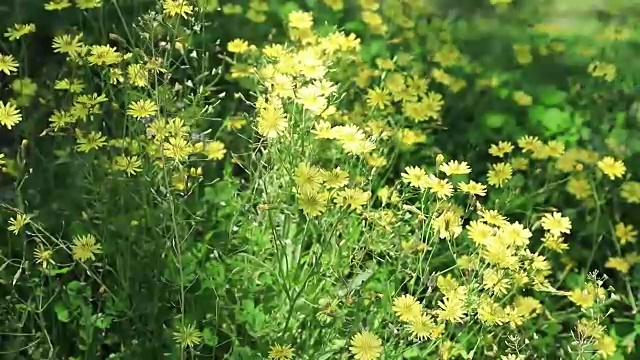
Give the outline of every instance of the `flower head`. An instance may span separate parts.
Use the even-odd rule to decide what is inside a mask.
[[[10,219],[9,222],[9,226],[7,229],[17,235],[19,232],[24,226],[30,222],[30,216],[26,215],[27,214],[20,213],[15,216],[15,217]]]
[[[269,359],[274,360],[291,360],[294,356],[294,351],[290,344],[285,345],[275,344],[270,347]]]
[[[12,128],[22,120],[22,116],[20,112],[13,103],[9,102],[5,104],[4,102],[0,101],[0,125],[4,126],[8,129]]]
[[[19,66],[15,59],[12,55],[5,55],[0,53],[0,72],[7,74],[5,75],[10,75],[13,73],[17,72],[18,66]]]
[[[415,319],[419,317],[422,312],[422,306],[412,295],[406,294],[401,296],[397,297],[393,300],[393,310],[400,320],[406,322],[410,322]]]
[[[379,358],[383,349],[382,342],[378,336],[368,331],[361,331],[352,337],[350,344],[350,350],[356,360],[374,360]]]
[[[95,260],[95,255],[101,253],[101,244],[97,243],[96,239],[93,235],[89,234],[87,235],[81,235],[73,237],[72,251],[72,255],[74,260],[83,262],[89,260]]]
[[[561,212],[546,213],[541,220],[541,225],[543,229],[554,235],[559,236],[563,234],[569,234],[571,229],[571,220],[567,217],[562,216]]]
[[[616,160],[612,157],[609,156],[605,157],[597,163],[598,168],[606,175],[612,180],[621,177],[625,174],[626,170],[624,163],[620,160]]]
[[[193,7],[190,5],[188,0],[163,0],[163,14],[170,16],[180,16],[184,18],[184,19],[188,19],[188,16],[193,13]]]
[[[442,170],[447,176],[454,175],[458,175],[469,174],[471,171],[471,169],[465,161],[459,162],[456,160],[452,160],[448,162],[441,164],[439,168],[441,172]]]
[[[158,111],[158,106],[152,101],[147,99],[143,99],[134,102],[129,105],[127,110],[127,114],[134,117],[138,119],[144,118],[156,115]]]

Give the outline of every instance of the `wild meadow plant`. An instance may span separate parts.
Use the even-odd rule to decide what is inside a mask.
[[[307,12],[294,3],[164,0],[141,5],[131,25],[123,1],[53,0],[43,6],[50,14],[74,14],[90,22],[58,32],[47,45],[51,62],[42,69],[31,67],[35,23],[18,22],[7,29],[0,53],[0,79],[8,84],[6,100],[0,100],[0,124],[10,140],[1,158],[7,236],[0,245],[1,353],[15,359],[171,358],[258,359],[498,359],[502,360],[622,358],[632,352],[637,326],[637,281],[630,274],[640,258],[633,249],[637,234],[628,211],[640,202],[640,186],[624,164],[631,151],[611,138],[599,153],[559,130],[548,137],[531,133],[493,141],[475,153],[445,152],[458,126],[456,103],[482,106],[483,95],[459,103],[461,94],[500,92],[500,104],[530,109],[548,131],[568,110],[548,103],[537,109],[540,94],[504,84],[510,80],[466,54],[455,44],[464,34],[427,2],[315,1]],[[590,80],[612,83],[620,76],[613,62],[591,59],[581,69]],[[529,66],[543,49],[533,41],[510,46],[517,66]],[[237,23],[239,17],[252,23],[226,42],[206,40],[223,25]],[[495,112],[483,120],[489,128],[507,127],[509,118]],[[504,16],[512,1],[489,1],[488,6]],[[114,34],[104,22],[107,10],[124,29]],[[543,50],[557,55],[567,53],[559,39]],[[335,14],[356,8],[355,20],[336,19]],[[273,18],[280,19],[270,35],[260,32]],[[536,31],[552,33],[551,27],[539,25]]]

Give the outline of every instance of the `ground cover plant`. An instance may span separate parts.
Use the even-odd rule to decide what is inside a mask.
[[[640,285],[636,244],[638,232],[640,121],[634,54],[638,11],[632,1],[592,2],[492,0],[481,1],[275,0],[222,1],[214,0],[15,0],[1,6],[0,75],[0,218],[5,226],[0,243],[0,354],[7,359],[480,359],[637,359]]]

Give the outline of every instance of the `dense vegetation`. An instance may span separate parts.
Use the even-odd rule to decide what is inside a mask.
[[[8,359],[360,359],[637,359],[640,330],[640,258],[636,245],[640,196],[640,66],[635,64],[640,8],[633,1],[407,0],[242,0],[5,0],[0,6],[0,216],[5,227],[0,243],[0,357]]]

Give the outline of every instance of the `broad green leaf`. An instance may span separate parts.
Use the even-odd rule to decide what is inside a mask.
[[[542,124],[548,134],[553,135],[568,129],[572,126],[570,113],[562,110],[556,107],[546,108],[539,106],[534,106],[529,111],[529,117],[533,120]]]
[[[558,334],[562,330],[562,326],[560,324],[552,322],[550,322],[544,326],[544,330],[547,334],[552,335]]]
[[[505,125],[509,118],[508,115],[507,115],[500,113],[490,113],[484,116],[484,123],[487,127],[492,128],[499,128]]]
[[[278,12],[281,18],[286,21],[288,17],[289,13],[300,10],[300,7],[294,2],[288,2],[278,7]]]
[[[366,28],[365,25],[361,22],[357,21],[350,21],[345,24],[345,30],[349,32],[358,33],[360,33],[367,29]]]
[[[552,87],[543,87],[539,94],[540,101],[544,104],[550,106],[562,104],[569,95],[565,92]]]
[[[99,328],[105,330],[103,329],[107,329],[110,325],[112,320],[112,316],[99,315],[94,317],[94,325]]]
[[[60,321],[65,323],[70,321],[70,313],[63,303],[58,302],[54,307],[54,310],[59,321]]]
[[[218,343],[218,338],[214,332],[209,328],[205,328],[203,332],[202,331],[204,343],[210,346],[214,347],[219,344]]]
[[[368,46],[362,46],[362,57],[365,62],[369,62],[376,58],[384,56],[387,52],[387,47],[386,49],[387,44],[385,41],[379,40],[373,40],[369,42]]]
[[[418,357],[420,354],[420,353],[417,347],[412,347],[403,352],[403,358],[409,359]]]

